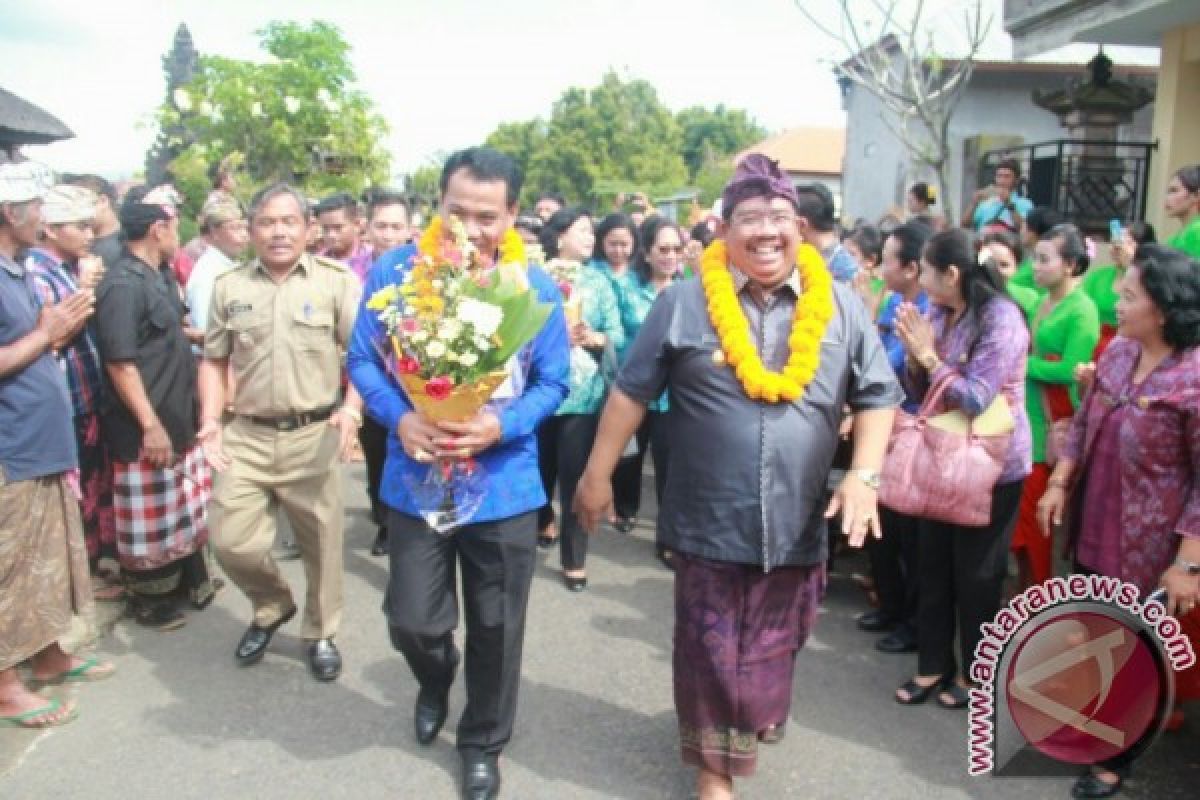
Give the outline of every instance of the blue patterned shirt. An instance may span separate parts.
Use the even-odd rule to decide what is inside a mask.
[[[627,354],[634,342],[646,317],[660,294],[651,283],[643,280],[637,270],[631,268],[617,279],[620,290],[618,298],[622,323],[625,335],[624,346],[618,349],[618,360],[623,366]],[[646,405],[648,410],[654,412],[664,412],[668,410],[668,396],[665,391],[662,396]]]
[[[85,327],[78,335],[58,352],[58,362],[65,375],[75,417],[80,417],[99,412],[104,384],[102,362],[89,328]],[[38,290],[43,304],[56,304],[80,290],[70,266],[42,248],[33,248],[28,253],[26,267]]]
[[[474,523],[504,519],[542,507],[546,501],[538,466],[536,428],[560,406],[568,391],[569,344],[559,291],[547,274],[534,266],[528,270],[529,281],[542,301],[555,305],[540,333],[518,353],[520,393],[510,401],[493,406],[501,423],[501,440],[475,458],[484,470],[487,489],[482,504],[470,521]],[[403,280],[417,251],[411,244],[383,253],[368,274],[362,301],[349,344],[347,362],[350,379],[362,397],[368,414],[389,431],[386,458],[380,492],[383,502],[400,513],[420,518],[422,512],[404,489],[406,482],[421,482],[433,466],[414,461],[405,452],[396,433],[401,417],[414,409],[404,392],[388,371],[385,361],[384,331],[375,312],[365,306],[376,290]]]

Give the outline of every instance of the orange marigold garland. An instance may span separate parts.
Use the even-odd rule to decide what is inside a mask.
[[[733,278],[728,268],[727,251],[723,240],[717,239],[705,251],[700,263],[701,280],[706,297],[709,316],[719,338],[725,361],[734,371],[746,394],[753,399],[771,403],[795,401],[800,398],[820,366],[820,343],[826,328],[834,313],[832,279],[819,252],[811,245],[803,244],[797,249],[797,266],[803,291],[797,302],[788,342],[790,355],[780,373],[765,368],[750,333],[749,324],[739,303]]]

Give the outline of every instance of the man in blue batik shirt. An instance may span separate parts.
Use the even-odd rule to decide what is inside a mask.
[[[459,618],[454,563],[461,564],[467,636],[466,705],[457,729],[457,747],[463,760],[463,797],[496,798],[501,783],[496,759],[511,736],[517,697],[527,601],[535,561],[536,511],[546,502],[538,468],[535,431],[543,419],[553,414],[568,394],[569,342],[558,289],[543,271],[531,267],[527,276],[541,300],[555,306],[539,334],[518,355],[512,398],[488,406],[473,421],[435,424],[417,413],[384,364],[384,331],[375,313],[364,306],[376,290],[402,279],[417,249],[407,245],[382,255],[368,276],[347,359],[350,379],[362,396],[368,413],[390,432],[380,494],[387,511],[390,575],[384,602],[392,643],[405,657],[420,686],[414,712],[415,735],[423,746],[433,742],[446,719],[448,695],[461,656],[452,639]],[[450,156],[441,174],[441,214],[458,218],[480,252],[494,253],[515,218],[522,177],[513,160],[489,148],[472,148]],[[487,493],[469,523],[444,536],[429,527],[404,486],[425,476],[434,457],[475,457],[484,471]]]

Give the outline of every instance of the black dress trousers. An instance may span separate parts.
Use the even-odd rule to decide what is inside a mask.
[[[437,534],[421,520],[388,509],[388,542],[390,554],[390,575],[383,606],[393,646],[403,654],[421,687],[431,690],[446,690],[453,678],[456,657],[452,634],[458,624],[459,600],[456,590],[456,563],[461,571],[466,632],[465,673],[467,702],[457,729],[457,749],[498,754],[511,737],[517,701],[527,604],[536,557],[536,511],[501,520],[467,525],[448,535]]]

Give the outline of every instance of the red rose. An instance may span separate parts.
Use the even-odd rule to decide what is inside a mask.
[[[449,396],[454,387],[450,378],[445,376],[438,376],[425,383],[425,391],[428,396],[435,400],[443,400]]]
[[[419,371],[420,365],[416,359],[409,356],[402,356],[397,359],[397,367],[400,373],[407,375],[415,374]]]

